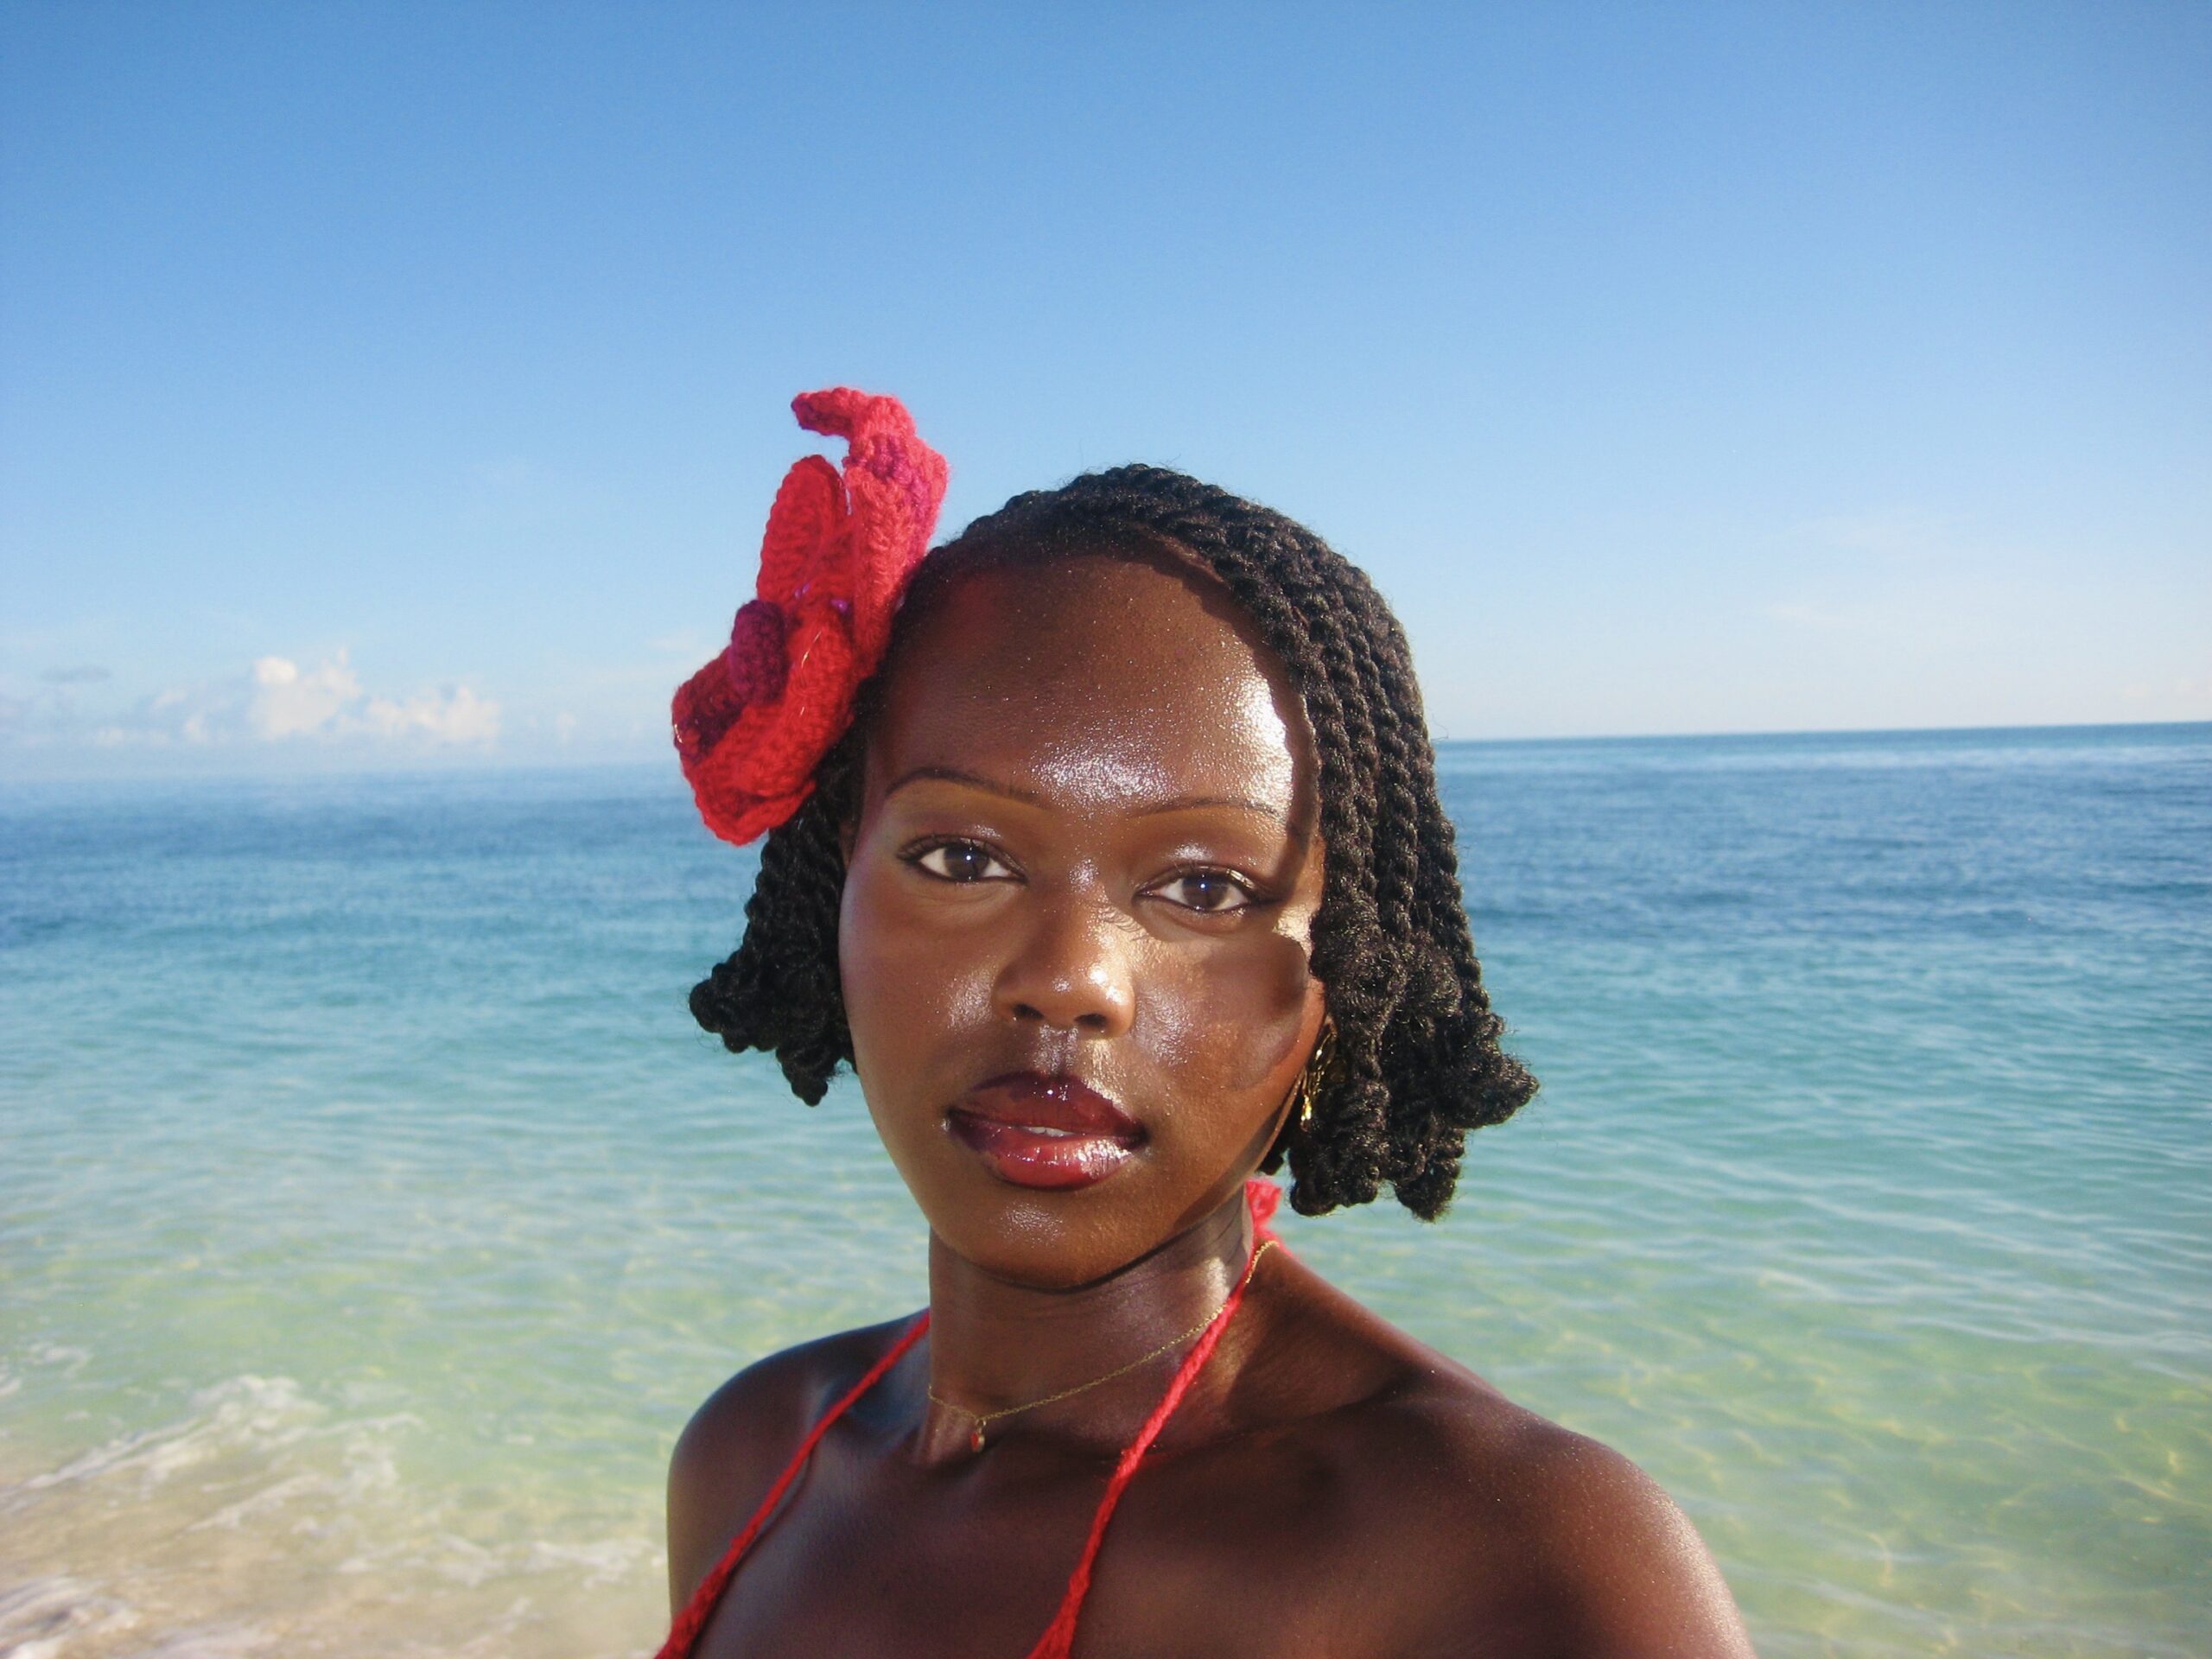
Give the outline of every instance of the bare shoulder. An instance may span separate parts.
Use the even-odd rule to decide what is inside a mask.
[[[1743,1659],[1752,1652],[1733,1599],[1696,1529],[1658,1484],[1620,1452],[1520,1407],[1480,1377],[1347,1301],[1332,1306],[1308,1306],[1367,1358],[1366,1385],[1345,1405],[1313,1420],[1307,1447],[1341,1471],[1338,1488],[1349,1500],[1325,1548],[1383,1596],[1367,1599],[1367,1608],[1388,1607],[1384,1649],[1402,1656],[1573,1655],[1580,1659]]]
[[[695,1413],[677,1441],[671,1460],[667,1496],[670,1585],[672,1606],[680,1609],[757,1506],[811,1427],[838,1394],[868,1370],[912,1322],[905,1319],[842,1332],[781,1351],[742,1370],[718,1388]]]
[[[1624,1454],[1513,1403],[1491,1386],[1441,1358],[1363,1403],[1355,1431],[1400,1478],[1388,1506],[1408,1547],[1419,1541],[1424,1567],[1399,1605],[1411,1616],[1403,1629],[1408,1654],[1554,1653],[1599,1659],[1741,1659],[1752,1651],[1732,1598],[1698,1532],[1663,1490]]]

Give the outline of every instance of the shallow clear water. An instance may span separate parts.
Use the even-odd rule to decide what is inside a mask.
[[[922,1233],[849,1087],[809,1114],[758,1057],[734,1059],[689,1026],[684,991],[734,939],[753,865],[700,830],[670,770],[173,787],[9,786],[0,796],[0,1655],[609,1655],[650,1652],[665,1620],[658,1487],[672,1435],[712,1384],[764,1350],[918,1305]],[[1294,1246],[1370,1303],[1540,1410],[1626,1450],[1674,1492],[1712,1542],[1766,1655],[2202,1656],[2212,1647],[2212,727],[1452,747],[1443,764],[1491,987],[1546,1090],[1519,1119],[1475,1137],[1458,1207],[1433,1229],[1384,1207],[1285,1227]]]

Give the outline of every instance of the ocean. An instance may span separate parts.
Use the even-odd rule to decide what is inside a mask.
[[[693,1406],[731,1370],[784,1344],[920,1305],[924,1233],[848,1082],[810,1112],[761,1057],[731,1058],[688,1020],[689,985],[736,942],[754,863],[701,829],[667,767],[182,784],[0,784],[0,1656],[35,1659],[648,1655],[666,1624],[660,1492],[668,1449]],[[1516,1120],[1473,1137],[1456,1207],[1431,1227],[1390,1205],[1284,1225],[1289,1243],[1352,1293],[1537,1410],[1625,1451],[1672,1491],[1710,1542],[1767,1656],[2204,1656],[2212,1633],[2212,729],[2202,726],[1447,745],[1439,758],[1490,986],[1544,1090]]]

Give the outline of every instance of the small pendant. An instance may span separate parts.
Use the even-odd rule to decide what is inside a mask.
[[[979,1453],[984,1449],[985,1439],[982,1426],[979,1423],[972,1427],[969,1439],[971,1452]]]

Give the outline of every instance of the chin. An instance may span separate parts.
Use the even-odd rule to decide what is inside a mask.
[[[1034,1190],[1004,1182],[975,1166],[937,1162],[920,1182],[902,1166],[911,1192],[943,1248],[996,1279],[1035,1288],[1065,1290],[1104,1280],[1159,1249],[1202,1221],[1241,1191],[1242,1182],[1224,1174],[1212,1180],[1178,1179],[1159,1162],[1140,1154],[1105,1179],[1073,1190]]]
[[[976,1169],[929,1181],[927,1192],[911,1179],[908,1185],[938,1240],[952,1253],[993,1276],[1040,1288],[1068,1288],[1105,1278],[1172,1236],[1172,1220],[1162,1215],[1156,1230],[1147,1225],[1147,1213],[1155,1211],[1157,1195],[1145,1193],[1139,1167],[1125,1166],[1106,1179],[1071,1190],[1037,1189],[1005,1182]]]

